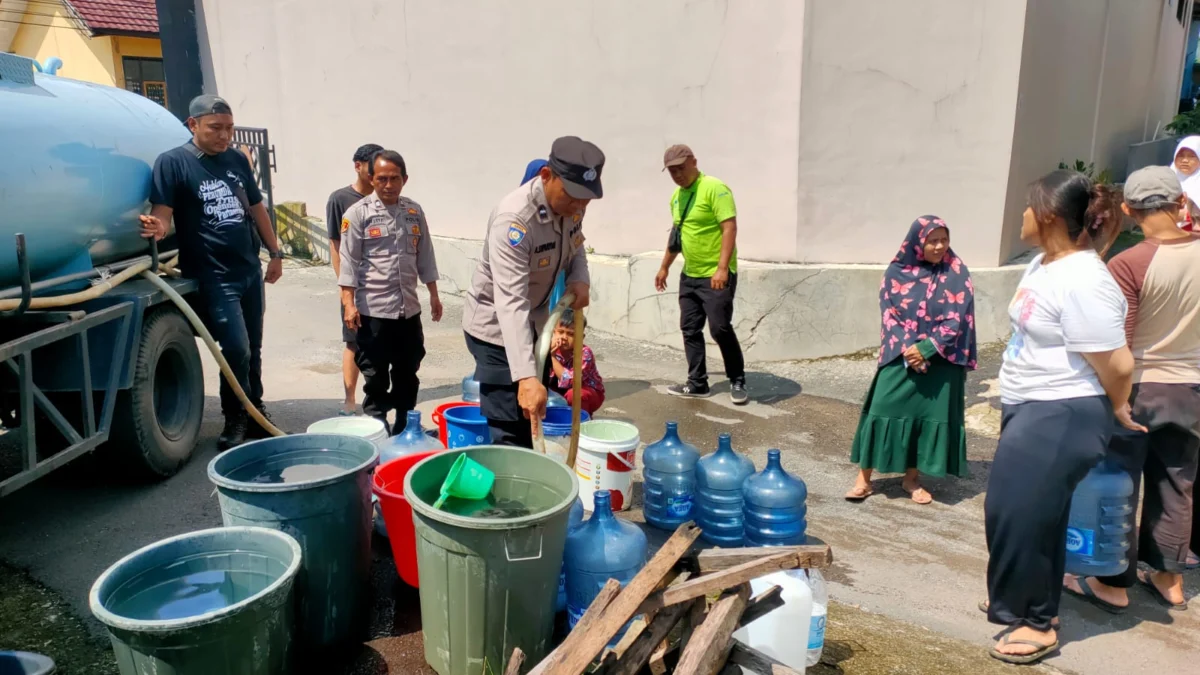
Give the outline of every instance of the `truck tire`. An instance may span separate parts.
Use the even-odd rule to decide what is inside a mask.
[[[150,479],[170,477],[185,464],[195,448],[203,416],[204,388],[202,367],[193,332],[185,318],[175,308],[167,306],[150,312],[143,323],[130,390],[118,393],[109,445],[113,447],[116,457],[137,476]]]

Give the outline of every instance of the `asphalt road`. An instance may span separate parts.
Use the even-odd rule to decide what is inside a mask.
[[[998,420],[994,395],[998,348],[986,349],[982,368],[969,379],[971,478],[927,481],[938,503],[921,508],[907,499],[896,476],[880,480],[878,495],[857,506],[840,499],[855,475],[847,460],[861,401],[875,366],[870,359],[831,359],[808,363],[752,364],[749,380],[753,401],[740,409],[728,403],[726,383],[716,383],[717,397],[703,401],[682,401],[665,395],[665,387],[684,375],[682,353],[602,334],[589,338],[608,386],[607,416],[629,418],[641,428],[644,441],[659,437],[664,420],[679,419],[684,436],[707,452],[713,450],[717,433],[731,431],[736,446],[763,467],[767,448],[782,448],[785,467],[808,481],[810,532],[833,545],[832,599],[986,649],[997,632],[975,608],[984,595],[983,499]],[[203,438],[191,462],[173,479],[154,485],[134,485],[110,475],[98,461],[67,468],[0,502],[0,559],[22,569],[67,600],[75,614],[87,618],[86,596],[91,583],[107,566],[130,551],[167,536],[220,524],[220,508],[204,473],[220,429],[215,367],[206,357],[207,399]],[[269,290],[264,366],[267,403],[278,425],[290,432],[302,431],[310,422],[336,414],[341,397],[339,328],[333,321],[337,298],[329,269],[289,269],[283,281]],[[1133,591],[1134,608],[1118,618],[1064,599],[1062,653],[1048,661],[1055,668],[1082,673],[1195,673],[1196,645],[1200,644],[1200,609],[1170,615],[1143,592]],[[388,672],[380,664],[393,664],[393,672],[419,673],[420,658],[420,639],[414,623],[416,596],[393,579],[386,554],[380,554],[375,572],[376,606],[372,641],[351,672]],[[457,396],[460,379],[472,369],[459,329],[461,302],[447,298],[447,315],[439,326],[426,323],[427,355],[422,371],[422,410]],[[1186,582],[1192,594],[1200,584],[1200,575],[1192,572]],[[710,371],[720,372],[719,356],[710,361]],[[89,617],[91,630],[102,631]]]

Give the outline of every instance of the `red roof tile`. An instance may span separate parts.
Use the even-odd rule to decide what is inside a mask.
[[[74,9],[92,31],[99,33],[113,32],[134,33],[157,35],[159,30],[155,0],[68,0],[68,4]]]

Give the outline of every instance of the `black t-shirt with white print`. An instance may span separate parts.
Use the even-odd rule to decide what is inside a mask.
[[[249,162],[242,153],[229,149],[216,155],[206,155],[190,142],[160,155],[154,164],[150,204],[171,206],[180,253],[179,269],[186,277],[209,281],[239,279],[261,272],[253,220],[247,209],[262,202],[263,198],[254,178]]]

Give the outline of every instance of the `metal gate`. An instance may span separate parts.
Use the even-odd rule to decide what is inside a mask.
[[[278,236],[278,229],[274,208],[272,184],[272,171],[276,170],[275,151],[274,146],[270,144],[268,130],[264,128],[234,127],[233,143],[248,159],[264,199],[273,224]]]

